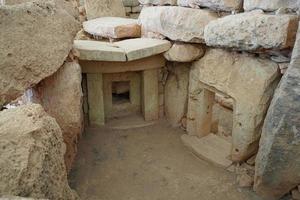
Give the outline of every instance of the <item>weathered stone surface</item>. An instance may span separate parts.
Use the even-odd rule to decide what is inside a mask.
[[[79,15],[79,13],[78,9],[79,5],[77,0],[54,0],[55,4],[56,4],[60,7],[64,9],[71,15],[77,19],[78,19]],[[29,2],[34,1],[32,0],[5,0],[5,5],[14,5]]]
[[[180,6],[191,7],[199,6],[200,7],[205,7],[209,8],[213,10],[229,11],[233,11],[240,10],[243,6],[243,1],[241,0],[177,0],[177,4]]]
[[[252,12],[227,16],[211,22],[206,26],[204,36],[205,34],[205,41],[208,46],[214,46],[247,50],[270,49],[282,49],[292,47],[294,43],[298,24],[298,17],[294,15],[270,15],[264,14],[260,9]]]
[[[280,8],[284,8],[295,9],[295,10],[299,9],[300,5],[300,1],[298,0],[244,0],[244,10],[249,11],[249,10],[260,9],[267,11],[274,11]]]
[[[34,198],[22,197],[16,196],[6,195],[2,195],[4,196],[0,196],[0,200],[47,200],[45,199],[40,199]]]
[[[137,24],[137,20],[133,19],[116,17],[100,17],[102,18],[98,18],[84,22],[83,23],[83,29],[88,33],[94,36],[99,37],[112,38],[116,39],[121,38],[131,38],[140,37],[141,35],[141,27]]]
[[[142,35],[148,35],[148,32],[162,35],[172,40],[177,41],[200,43],[204,43],[204,29],[207,24],[211,21],[217,19],[217,15],[214,13],[207,10],[194,9],[174,6],[160,6],[156,7],[148,7],[143,9],[140,15],[139,19],[139,23],[142,27]]]
[[[131,7],[138,6],[139,5],[139,1],[137,0],[123,0],[123,5],[126,7]]]
[[[82,131],[83,127],[82,99],[81,78],[81,69],[78,63],[74,62],[66,62],[56,73],[40,82],[36,89],[40,100],[42,105],[45,110],[50,116],[54,117],[61,128],[65,144],[66,144],[65,163],[68,172],[70,170],[74,159],[77,152],[77,143]]]
[[[181,64],[177,63],[170,67],[169,72],[168,78],[165,87],[165,114],[167,119],[172,125],[173,126],[180,126],[182,118],[186,115],[187,111],[188,97],[188,93],[189,75],[190,65],[189,63],[185,63]]]
[[[50,117],[39,104],[30,104],[0,112],[0,174],[0,194],[5,195],[27,196],[34,198],[61,199],[78,199],[77,194],[68,186],[66,170],[64,163],[63,156],[65,152],[65,146],[63,142],[62,134],[60,129],[54,118]]]
[[[278,199],[295,187],[300,183],[300,131],[300,114],[300,86],[300,32],[298,29],[297,41],[294,48],[291,63],[287,71],[284,75],[278,88],[276,91],[265,120],[262,132],[262,136],[260,142],[260,146],[256,161],[255,184],[254,188],[258,194],[269,199]]]
[[[165,40],[154,39],[146,38],[139,38],[135,39],[129,39],[118,42],[113,43],[114,46],[124,50],[126,53],[127,61],[130,61],[139,59],[152,56],[155,55],[160,54],[166,51],[171,48],[171,44],[169,41]]]
[[[105,61],[126,61],[126,53],[122,49],[112,46],[110,43],[106,42],[95,41],[83,40],[75,40],[74,43],[74,48],[76,48],[80,53],[80,60],[84,60]]]
[[[79,23],[63,9],[58,6],[52,1],[39,1],[9,6],[0,6],[0,72],[0,105],[8,102],[22,95],[26,89],[36,84],[46,77],[54,73],[63,63],[69,52],[72,47],[74,37],[79,29]]]
[[[191,134],[202,136],[207,133],[202,130],[197,128],[197,123],[201,123],[198,121],[199,116],[202,121],[208,120],[209,116],[203,119],[197,113],[201,106],[207,104],[207,102],[200,102],[210,98],[209,92],[221,92],[233,98],[234,100],[232,139],[233,146],[232,149],[232,160],[239,161],[249,158],[257,150],[258,140],[260,137],[260,130],[269,102],[276,87],[279,74],[277,70],[277,64],[267,59],[258,59],[248,54],[240,54],[218,49],[209,49],[203,58],[193,64],[190,74],[190,80],[188,116],[188,132],[191,123],[196,130],[191,129]],[[204,110],[206,112],[212,112]]]
[[[165,5],[175,5],[177,4],[177,0],[139,0],[139,3],[143,5],[162,5],[160,6]]]
[[[167,60],[177,62],[190,62],[196,60],[200,58],[204,55],[205,51],[204,47],[200,45],[193,44],[181,43],[175,42],[172,46],[168,51],[164,53],[164,56]]]
[[[87,19],[89,20],[101,17],[125,17],[126,15],[124,6],[122,2],[122,0],[108,0],[110,1],[104,0],[85,0],[85,6],[87,15]]]

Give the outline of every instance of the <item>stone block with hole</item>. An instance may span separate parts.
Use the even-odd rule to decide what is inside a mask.
[[[258,141],[260,137],[261,129],[268,106],[278,82],[279,76],[277,69],[277,64],[269,60],[256,58],[251,55],[235,53],[219,49],[209,49],[204,57],[193,64],[190,74],[189,97],[189,101],[187,119],[187,128],[188,134],[203,137],[211,133],[212,111],[215,93],[223,94],[230,97],[234,100],[233,111],[232,145],[231,158],[234,161],[242,161],[253,155],[258,150]]]

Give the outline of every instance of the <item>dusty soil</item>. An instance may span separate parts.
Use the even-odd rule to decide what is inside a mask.
[[[146,127],[127,129],[119,129],[111,128],[112,126],[100,128],[88,128],[85,133],[80,143],[78,156],[70,176],[70,183],[72,188],[76,189],[81,198],[85,200],[202,200],[242,200],[254,200],[259,199],[253,192],[247,189],[241,189],[236,186],[235,175],[197,158],[187,150],[182,143],[180,137],[185,132],[177,128],[173,128],[164,120],[161,121]]]

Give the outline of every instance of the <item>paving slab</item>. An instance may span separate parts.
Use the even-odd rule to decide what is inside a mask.
[[[202,138],[185,134],[181,136],[181,138],[185,146],[186,146],[197,156],[216,165],[224,168],[228,168],[232,163],[233,162],[227,158],[230,157],[231,149],[231,143],[222,138],[212,133]]]
[[[102,61],[126,61],[126,54],[124,50],[117,47],[111,45],[111,43],[107,42],[94,41],[82,40],[75,40],[74,43],[74,48],[76,48],[80,53],[80,60]]]
[[[102,18],[98,18],[84,22],[83,23],[83,27],[84,31],[94,36],[99,37],[112,38],[116,39],[125,38],[133,38],[140,37],[141,33],[141,28],[138,24],[136,19],[125,18],[117,17],[100,17]]]

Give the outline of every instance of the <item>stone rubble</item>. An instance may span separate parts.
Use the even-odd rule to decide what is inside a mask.
[[[178,62],[191,62],[197,60],[203,56],[205,52],[205,50],[203,46],[195,44],[191,44],[181,43],[175,42],[172,46],[168,51],[164,53],[164,57],[169,61]]]

